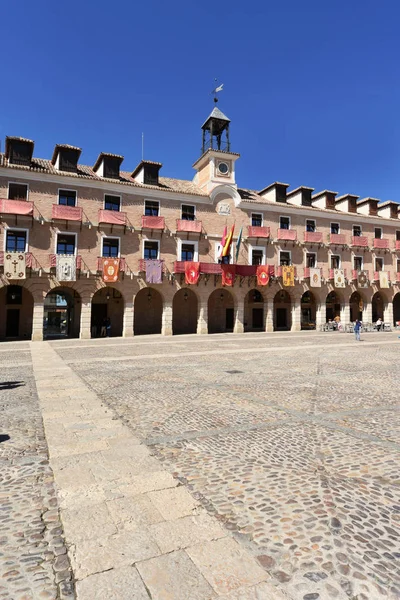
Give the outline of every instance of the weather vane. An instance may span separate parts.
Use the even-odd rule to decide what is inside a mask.
[[[221,84],[218,86],[216,85],[215,89],[211,92],[213,94],[214,98],[214,102],[216,103],[218,102],[218,98],[217,93],[223,91],[223,85],[225,84]],[[215,80],[215,84],[217,84],[217,79],[215,77],[214,82]]]

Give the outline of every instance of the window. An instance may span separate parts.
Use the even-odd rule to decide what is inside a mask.
[[[396,233],[396,241],[400,241],[400,231],[397,230]]]
[[[57,236],[57,240],[56,253],[59,254],[74,255],[75,253],[76,239],[75,235],[63,234],[59,233]]]
[[[264,253],[262,249],[252,249],[251,256],[251,264],[254,265],[263,265]]]
[[[105,210],[116,211],[120,211],[121,200],[119,196],[107,195],[105,195],[104,200],[104,208]]]
[[[354,269],[357,270],[362,270],[363,266],[363,258],[361,257],[357,257],[355,256],[353,260],[354,262]]]
[[[362,230],[361,226],[357,225],[354,225],[353,228],[353,236],[358,237],[360,237],[362,234]]]
[[[157,201],[150,201],[146,200],[145,203],[145,216],[159,216],[159,202]]]
[[[290,229],[290,217],[280,217],[280,229]]]
[[[76,191],[66,190],[59,190],[59,197],[58,201],[59,205],[71,206],[72,207],[76,205],[76,198],[77,194]]]
[[[306,267],[311,268],[315,268],[316,266],[316,254],[314,253],[306,253]]]
[[[186,243],[182,243],[181,248],[181,261],[191,261],[195,260],[195,246],[194,244]]]
[[[27,244],[27,232],[25,231],[11,230],[7,230],[6,235],[6,252],[25,252]]]
[[[103,238],[103,241],[102,256],[108,258],[117,258],[119,255],[119,239],[115,238]]]
[[[154,260],[158,259],[159,249],[159,245],[157,241],[147,241],[147,239],[144,243],[143,258],[149,260]]]
[[[380,228],[375,228],[374,233],[375,231],[374,235],[375,239],[382,239],[382,229]]]
[[[340,227],[339,223],[331,223],[331,227],[330,232],[332,234],[339,234],[340,231]]]
[[[397,259],[397,273],[399,273],[400,271],[400,259]]]
[[[291,255],[290,251],[281,251],[280,254],[280,266],[290,266],[291,264]]]
[[[195,219],[195,207],[191,205],[182,205],[181,210],[181,216],[182,220],[194,221]]]
[[[314,220],[306,220],[306,231],[309,232],[315,232],[316,230],[316,225]]]
[[[379,272],[384,270],[383,259],[384,258],[375,258],[375,271],[377,271]]]
[[[261,214],[256,213],[252,213],[251,218],[251,225],[259,227],[262,226],[263,220],[263,215]]]
[[[26,184],[10,183],[9,184],[8,195],[8,199],[13,200],[27,200],[28,194],[28,187]]]
[[[339,269],[341,263],[340,256],[336,255],[331,255],[331,268],[334,269]]]

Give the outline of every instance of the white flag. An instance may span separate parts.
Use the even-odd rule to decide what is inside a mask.
[[[320,268],[310,268],[310,286],[313,287],[321,287],[321,272]]]
[[[215,88],[214,92],[218,92],[223,91],[223,85],[225,84],[221,84],[221,85],[216,88]]]
[[[73,255],[56,255],[56,275],[58,281],[76,281],[76,257]]]
[[[344,288],[345,286],[345,281],[344,270],[342,269],[334,269],[334,286],[337,288]]]
[[[25,253],[11,252],[4,252],[4,274],[6,278],[11,280],[26,279],[26,258]]]

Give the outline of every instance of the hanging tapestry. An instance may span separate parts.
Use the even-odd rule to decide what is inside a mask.
[[[292,266],[282,266],[282,271],[283,285],[287,287],[293,287],[295,284],[295,274],[294,267]]]
[[[257,266],[257,284],[261,286],[265,286],[268,285],[270,278],[268,265],[261,265]]]
[[[358,287],[363,288],[367,288],[368,286],[368,277],[367,272],[363,271],[359,271],[358,276]]]
[[[198,262],[191,262],[187,261],[186,263],[185,261],[185,283],[188,284],[193,284],[191,285],[197,284],[199,278],[200,272],[200,263]]]
[[[310,287],[321,287],[321,269],[319,268],[310,268]]]
[[[380,287],[383,288],[389,288],[389,284],[388,273],[384,271],[380,271],[379,274],[379,279]]]
[[[20,279],[26,279],[26,258],[25,253],[11,252],[4,252],[4,274],[7,279],[15,280]]]
[[[344,270],[342,269],[334,269],[334,286],[337,288],[344,288],[345,286],[345,281]]]
[[[236,270],[236,265],[225,264],[221,264],[222,274],[222,285],[225,286],[233,286],[234,280],[235,280]]]
[[[103,281],[109,283],[114,283],[118,281],[119,271],[119,259],[104,258],[103,261]]]
[[[162,266],[163,262],[158,259],[153,260],[146,260],[146,283],[161,284],[162,282]]]
[[[76,257],[73,255],[56,255],[56,276],[58,281],[76,281]]]

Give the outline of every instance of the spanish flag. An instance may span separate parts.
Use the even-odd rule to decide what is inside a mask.
[[[222,252],[226,242],[227,234],[227,226],[225,226],[223,232],[221,241],[220,245],[221,247],[221,252],[220,257],[222,256]]]
[[[230,232],[223,247],[221,254],[221,257],[225,257],[230,255],[230,249],[232,241],[234,231],[235,227],[235,224],[233,224]]]

